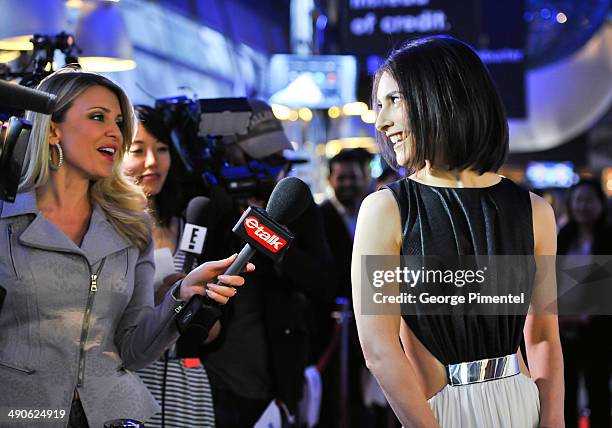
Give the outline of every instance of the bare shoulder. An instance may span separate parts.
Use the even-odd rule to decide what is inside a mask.
[[[535,194],[530,192],[532,211],[534,239],[534,250],[536,254],[552,254],[556,253],[556,224],[554,212],[552,206],[543,198]]]
[[[359,212],[355,238],[355,242],[358,246],[373,250],[373,247],[384,248],[389,249],[389,246],[396,247],[401,244],[401,224],[399,208],[394,196],[389,189],[382,189],[367,196],[362,203]]]
[[[368,195],[363,201],[360,208],[359,215],[365,215],[390,214],[394,211],[399,214],[399,208],[395,198],[390,189],[382,189]]]
[[[555,222],[555,218],[553,209],[551,205],[542,197],[530,192],[530,196],[532,209],[532,213],[534,221],[538,220],[538,225],[543,225],[549,222]]]

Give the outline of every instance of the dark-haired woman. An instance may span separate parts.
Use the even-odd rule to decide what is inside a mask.
[[[176,168],[172,162],[170,136],[161,116],[154,108],[137,104],[135,111],[139,126],[133,143],[124,157],[123,169],[142,189],[147,197],[149,211],[154,219],[153,226],[154,255],[156,268],[155,286],[156,294],[156,303],[176,281],[185,276],[183,269],[186,253],[178,248],[185,222],[181,216],[182,205],[179,186],[176,180]],[[137,372],[161,406],[161,412],[146,422],[146,427],[214,427],[214,414],[211,392],[206,371],[199,360],[177,358],[173,349],[169,349],[163,359]],[[209,334],[208,340],[212,340],[218,333],[219,325],[218,321]]]
[[[529,296],[536,286],[544,286],[542,265],[534,255],[554,255],[556,250],[554,215],[550,206],[542,199],[524,190],[496,173],[504,161],[508,148],[507,124],[501,102],[486,69],[474,51],[462,42],[448,36],[433,36],[409,42],[391,54],[376,75],[373,92],[378,112],[376,124],[382,151],[390,164],[405,166],[413,174],[367,197],[361,205],[355,239],[352,270],[354,310],[366,364],[377,379],[397,416],[405,427],[563,427],[563,369],[556,316],[536,313],[528,315],[469,315],[456,312],[449,316],[433,315],[418,308],[416,313],[400,312],[400,305],[390,305],[388,315],[365,315],[367,283],[362,282],[363,255],[404,256],[441,256],[447,261],[470,255],[514,255],[525,261],[535,261],[536,269],[525,267],[519,288]],[[528,371],[518,349],[524,334],[529,364]],[[495,364],[504,370],[490,371]],[[486,283],[478,290],[486,293]]]
[[[578,426],[578,403],[579,375],[583,373],[588,397],[589,420],[592,427],[611,427],[610,402],[610,370],[612,359],[612,348],[609,342],[601,339],[609,336],[612,325],[609,316],[594,316],[587,313],[576,313],[569,311],[572,315],[565,317],[560,315],[560,329],[564,355],[566,396],[565,405],[566,426],[570,428]],[[571,256],[575,256],[581,266],[588,264],[586,259],[593,255],[612,255],[612,231],[607,224],[607,201],[600,184],[596,181],[583,180],[568,189],[567,200],[568,223],[560,230],[558,237],[558,254],[565,255],[559,262],[561,268],[572,262]],[[570,293],[560,299],[564,302],[565,297],[575,300],[581,299]],[[604,296],[583,296],[590,300]],[[569,303],[581,305],[588,302],[574,302]]]

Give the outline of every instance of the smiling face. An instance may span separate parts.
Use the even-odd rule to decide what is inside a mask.
[[[383,72],[378,83],[377,91],[376,95],[377,99],[378,113],[375,125],[377,130],[385,134],[390,141],[393,147],[398,165],[405,165],[409,159],[410,147],[412,143],[411,133],[408,127],[405,100],[400,91],[398,84],[388,72]]]
[[[331,173],[329,177],[329,182],[334,191],[335,196],[341,204],[352,209],[359,203],[367,189],[368,183],[362,167],[357,160],[352,161],[342,161],[333,163],[331,169]]]
[[[154,137],[141,123],[139,125],[135,140],[130,147],[130,150],[124,155],[123,169],[124,173],[130,176],[140,185],[147,196],[155,196],[160,192],[166,180],[170,166],[171,161],[169,149],[168,145]]]
[[[111,176],[116,154],[123,144],[123,136],[121,132],[123,117],[117,96],[108,88],[96,85],[88,88],[75,98],[61,123],[51,122],[51,130],[49,140],[50,144],[61,143],[64,154],[64,165],[62,169],[71,176],[83,177],[89,180],[95,180]]]

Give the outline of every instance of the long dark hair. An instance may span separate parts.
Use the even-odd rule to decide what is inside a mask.
[[[500,97],[486,68],[474,50],[466,44],[452,37],[437,35],[411,40],[390,54],[375,76],[372,95],[373,105],[377,105],[376,99],[379,82],[383,73],[388,73],[397,83],[405,104],[404,116],[413,141],[406,167],[413,172],[423,168],[427,159],[436,167],[451,170],[473,169],[481,173],[498,170],[506,159],[509,138],[506,116]],[[377,132],[377,140],[380,150],[388,164],[397,169],[398,165],[390,141],[383,133]]]
[[[566,197],[566,205],[569,222],[559,231],[557,245],[557,254],[567,254],[570,247],[578,238],[579,227],[571,207],[571,202],[574,192],[580,187],[585,186],[592,189],[602,206],[602,210],[593,227],[593,238],[591,254],[609,254],[612,249],[612,242],[610,242],[610,230],[607,221],[607,199],[599,182],[595,180],[581,180],[568,189]]]
[[[164,122],[161,114],[155,109],[149,106],[143,105],[135,105],[134,108],[139,124],[143,126],[149,133],[161,142],[167,145],[169,149],[171,164],[165,181],[159,193],[148,197],[154,199],[156,212],[153,213],[161,225],[165,227],[169,227],[172,217],[181,215],[184,205],[184,198],[178,180],[178,163],[180,159],[171,142],[170,132]]]

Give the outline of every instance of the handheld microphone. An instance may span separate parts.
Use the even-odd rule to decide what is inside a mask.
[[[46,114],[51,114],[55,108],[56,96],[45,92],[6,82],[0,80],[0,105],[11,108],[18,109],[29,110]]]
[[[313,201],[312,193],[307,185],[301,180],[295,177],[288,177],[279,181],[272,192],[265,211],[252,208],[246,211],[236,225],[233,230],[246,239],[247,242],[234,261],[223,274],[228,275],[235,275],[240,273],[254,254],[259,250],[270,257],[277,258],[287,249],[293,237],[289,231],[280,224],[283,223],[290,223],[301,215]],[[208,334],[208,330],[204,331],[203,325],[209,325],[207,311],[200,310],[204,305],[216,306],[217,302],[207,297],[195,294],[180,313],[177,319],[177,326],[181,332],[188,328],[192,330],[198,328],[200,332],[199,343],[203,342]],[[199,319],[206,316],[206,323]]]
[[[216,218],[216,206],[212,200],[203,196],[198,196],[189,201],[186,211],[186,223],[183,232],[179,249],[185,251],[185,258],[182,269],[184,273],[188,273],[193,269],[196,259],[203,253],[208,230],[214,223]]]

